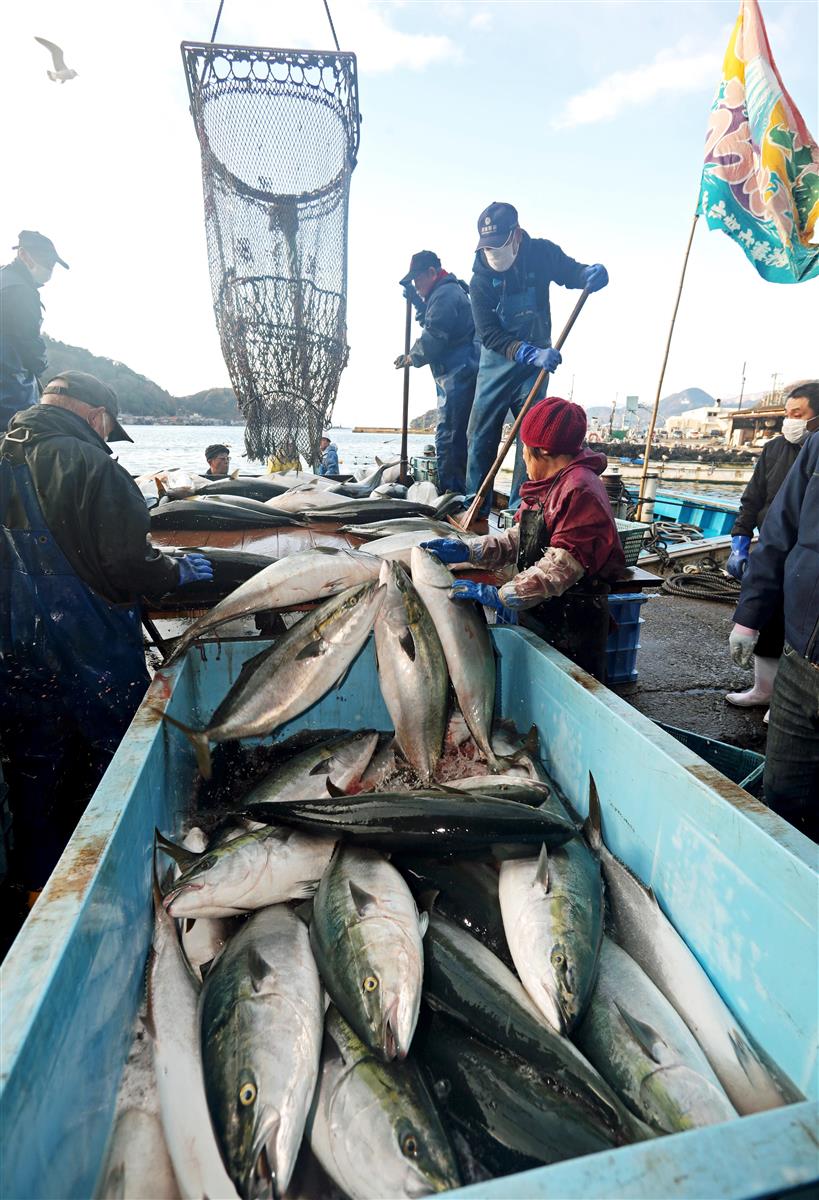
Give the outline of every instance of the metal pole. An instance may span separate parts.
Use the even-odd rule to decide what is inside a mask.
[[[646,439],[643,468],[640,481],[638,503],[636,519],[641,520],[642,507],[646,476],[649,468],[650,450],[655,428],[665,371],[669,355],[672,336],[678,311],[689,257],[695,229],[699,214],[695,213],[692,224],[684,259],[675,303],[670,325],[653,408]]]
[[[539,391],[549,377],[544,367],[539,373],[507,437],[502,445],[490,470],[481,485],[463,520],[456,522],[462,529],[469,529],[490,489],[508,451],[514,443],[524,417]],[[554,346],[557,351],[561,349],[590,293],[584,289]]]
[[[746,371],[747,361],[743,363],[742,374],[741,389],[737,411],[741,410],[744,393],[744,388],[746,380]]]
[[[408,421],[410,372],[411,368],[408,362],[411,340],[412,305],[411,300],[407,298],[406,305],[404,353],[406,361],[403,374],[403,399],[400,482],[405,485],[408,483]]]

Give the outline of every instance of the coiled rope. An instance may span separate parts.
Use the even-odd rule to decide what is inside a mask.
[[[666,576],[661,586],[661,590],[668,594],[734,604],[738,601],[741,584],[723,571],[713,559],[705,558],[698,564],[688,566],[681,571]]]

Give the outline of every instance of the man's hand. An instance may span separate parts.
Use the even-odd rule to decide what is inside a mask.
[[[213,567],[210,559],[199,553],[189,553],[178,560],[179,578],[177,587],[181,587],[193,582],[209,582],[213,580]]]
[[[584,274],[584,289],[590,292],[595,292],[605,287],[609,281],[607,270],[602,264],[595,264],[585,268]]]
[[[512,610],[507,607],[500,598],[498,590],[495,586],[464,580],[458,580],[450,589],[449,595],[451,599],[459,601],[472,601],[493,609],[500,614],[511,615]]]
[[[751,538],[745,535],[734,535],[731,541],[731,551],[726,566],[727,573],[740,582],[748,564]]]
[[[469,548],[460,540],[456,538],[443,538],[420,543],[421,548],[426,549],[443,563],[448,564],[466,563],[470,561]]]
[[[733,663],[739,667],[750,668],[752,664],[754,651],[759,635],[759,631],[750,628],[735,624],[729,637],[730,652]]]
[[[540,348],[523,341],[516,351],[514,356],[516,362],[537,367],[552,373],[562,361],[561,353],[552,347]]]
[[[402,369],[412,365],[411,359],[408,355],[400,354],[394,361],[394,367],[397,369]]]

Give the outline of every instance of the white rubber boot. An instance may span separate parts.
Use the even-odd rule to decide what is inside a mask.
[[[767,707],[770,702],[779,662],[779,658],[767,658],[754,656],[754,685],[747,691],[727,694],[725,698],[728,703],[740,707],[763,706]]]

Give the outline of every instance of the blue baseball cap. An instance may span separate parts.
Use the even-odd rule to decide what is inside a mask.
[[[517,210],[510,204],[503,202],[493,202],[481,214],[478,220],[479,241],[476,250],[488,248],[499,248],[506,243],[519,222]]]

